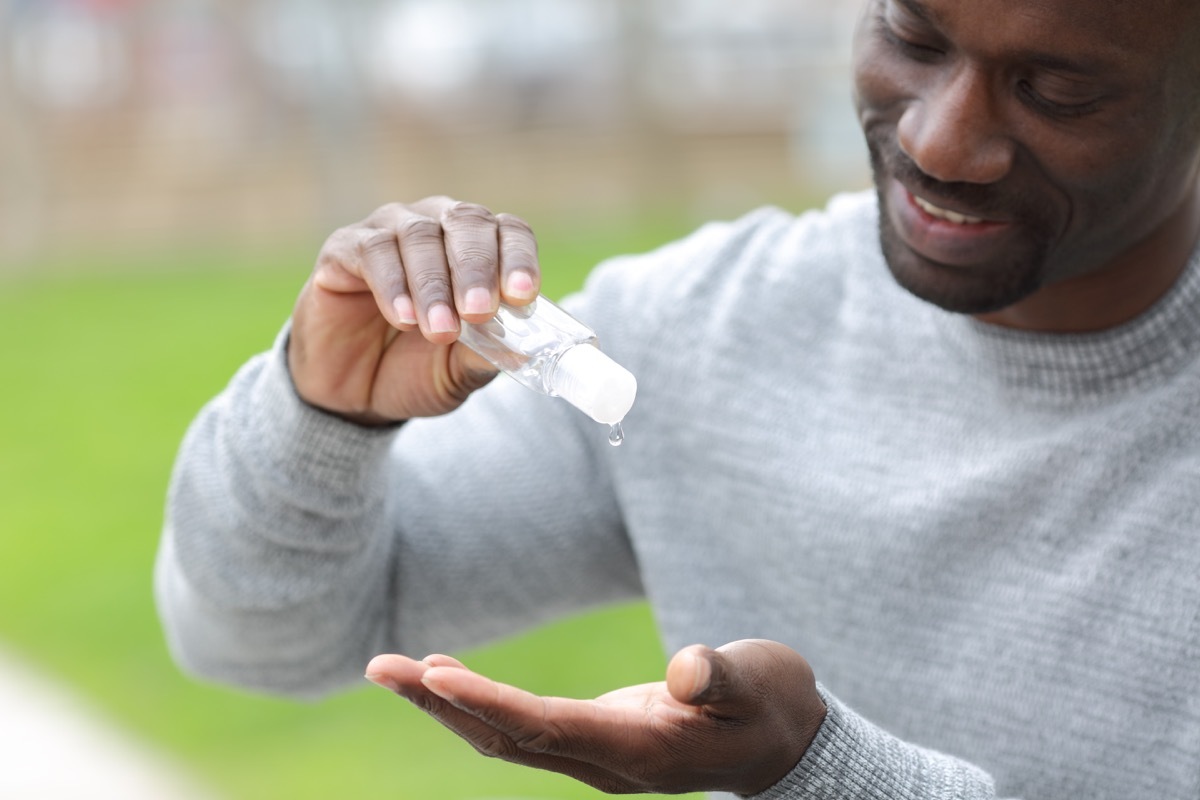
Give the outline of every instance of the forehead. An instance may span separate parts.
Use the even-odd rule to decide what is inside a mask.
[[[981,56],[999,56],[1023,49],[1084,58],[1121,67],[1161,63],[1185,43],[1192,49],[1200,48],[1196,41],[1197,0],[881,0],[886,5],[894,5],[928,21],[962,47],[978,51]]]

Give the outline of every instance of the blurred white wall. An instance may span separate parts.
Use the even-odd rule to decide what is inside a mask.
[[[0,0],[0,258],[11,262],[52,252],[141,241],[266,240],[319,230],[359,218],[380,202],[444,192],[518,210],[546,207],[578,214],[634,213],[663,204],[690,204],[698,214],[734,214],[755,203],[866,182],[865,156],[850,107],[849,42],[857,4],[796,0],[363,0]]]

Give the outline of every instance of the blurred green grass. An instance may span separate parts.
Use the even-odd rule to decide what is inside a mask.
[[[369,685],[311,705],[266,698],[194,682],[180,675],[166,654],[151,598],[151,574],[169,471],[182,434],[193,415],[252,353],[269,347],[312,263],[317,248],[287,247],[271,253],[144,253],[126,262],[62,263],[0,279],[0,484],[0,641],[80,691],[124,727],[182,761],[222,798],[363,796],[372,793],[395,798],[594,798],[598,793],[562,777],[486,760],[403,702]],[[606,610],[462,655],[470,666],[539,692],[582,697],[661,677],[664,661],[648,610],[641,604]],[[685,232],[686,222],[658,220],[632,227],[540,230],[546,294],[556,297],[578,286],[588,269],[605,255],[641,251]]]

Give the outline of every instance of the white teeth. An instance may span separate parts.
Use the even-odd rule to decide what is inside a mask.
[[[940,219],[946,220],[959,225],[970,224],[978,224],[984,221],[982,218],[973,217],[938,207],[932,204],[920,197],[913,195],[913,199],[919,207],[931,216]]]

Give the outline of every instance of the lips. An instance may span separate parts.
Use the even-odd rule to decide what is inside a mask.
[[[996,262],[1012,244],[1017,230],[1016,224],[967,213],[967,209],[951,209],[916,195],[893,177],[888,182],[888,213],[896,233],[907,247],[925,260],[948,266],[970,268]]]

